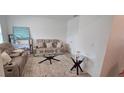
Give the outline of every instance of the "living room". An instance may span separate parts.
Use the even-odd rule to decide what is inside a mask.
[[[0,92],[3,93],[21,93],[25,92],[30,93],[39,93],[43,92],[48,93],[81,93],[79,92],[94,93],[92,92],[98,93],[102,91],[103,93],[108,92],[112,93],[123,92],[124,76],[124,0],[1,0],[0,5]]]
[[[89,15],[91,16],[85,15],[4,15],[6,16],[2,15],[0,17],[1,30],[2,34],[1,33],[2,40],[1,38],[1,43],[5,42],[9,42],[10,38],[9,35],[13,35],[14,33],[14,27],[20,29],[24,28],[22,29],[28,28],[30,37],[29,44],[30,49],[28,51],[27,62],[23,63],[24,67],[18,69],[22,71],[17,74],[11,74],[10,75],[11,70],[3,66],[3,70],[4,74],[9,73],[7,76],[12,76],[37,77],[53,77],[75,77],[79,76],[82,77],[101,76],[101,75],[103,68],[104,60],[108,43],[112,29],[113,16],[109,15],[108,16],[98,15]],[[75,62],[73,63],[72,56],[76,56],[76,54],[80,55],[81,58],[82,62],[77,65]],[[57,50],[53,49],[54,50],[50,50],[51,48],[51,44],[47,44],[47,42],[52,42],[52,44],[55,42],[60,42],[56,44]],[[42,50],[38,49],[39,47],[38,42],[40,43],[40,47],[44,44],[40,42],[45,42],[48,49],[47,50],[42,49]],[[51,51],[50,52],[52,51],[51,55],[58,53],[56,54],[58,55],[54,55],[55,58],[50,59],[50,63],[49,63],[49,59],[52,56],[48,56],[49,53],[45,53],[47,52]],[[41,60],[43,61],[45,57],[48,61],[46,59],[42,64]],[[109,74],[107,73],[102,75],[105,76]],[[40,54],[42,54],[37,56],[38,52]],[[17,73],[17,70],[14,72],[12,73]],[[73,70],[70,69],[74,66]],[[5,70],[10,71],[10,72],[6,72]],[[19,44],[21,43],[19,42],[15,42]],[[30,45],[31,43],[32,47],[31,49]],[[76,57],[73,57],[74,61]],[[86,60],[82,60],[84,58]],[[15,43],[10,42],[13,44]],[[56,62],[59,61],[61,62]]]

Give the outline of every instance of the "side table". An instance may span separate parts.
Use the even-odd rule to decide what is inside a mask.
[[[74,64],[72,68],[70,70],[72,71],[75,67],[76,69],[77,75],[79,75],[79,68],[83,73],[83,71],[80,65],[83,61],[84,63],[85,56],[82,60],[78,60],[76,59],[75,61],[73,57],[71,57],[72,60]]]
[[[19,76],[19,71],[18,66],[12,63],[9,63],[5,65],[4,68],[5,76],[8,77],[8,76],[11,77],[19,77],[20,75]],[[14,74],[15,73],[17,74]]]

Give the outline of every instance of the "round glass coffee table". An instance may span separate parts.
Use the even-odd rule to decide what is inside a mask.
[[[59,55],[53,54],[44,54],[43,56],[45,59],[37,63],[39,63],[40,64],[48,60],[50,61],[50,64],[52,64],[52,60],[61,61],[55,58],[55,57]]]

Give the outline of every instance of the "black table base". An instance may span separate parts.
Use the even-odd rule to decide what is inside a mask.
[[[52,60],[60,61],[60,60],[53,58],[56,56],[47,56],[49,57],[43,56],[47,59],[41,60],[43,61],[38,62],[39,64],[44,62],[48,60],[50,61],[50,64],[52,64]]]
[[[71,57],[72,60],[74,64],[72,68],[70,70],[72,71],[75,67],[76,69],[77,75],[79,75],[79,68],[83,73],[83,71],[80,65],[84,60],[86,58],[82,58],[84,59],[78,61],[77,59],[76,61]]]

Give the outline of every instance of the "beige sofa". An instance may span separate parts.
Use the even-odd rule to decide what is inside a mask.
[[[28,58],[28,55],[26,51],[23,52],[18,55],[15,55],[15,53],[13,53],[14,48],[11,44],[7,43],[2,43],[4,44],[0,44],[0,51],[3,52],[4,50],[7,51],[7,52],[10,56],[12,59],[11,64],[4,64],[3,68],[4,66],[4,70],[5,76],[10,77],[17,77],[22,75],[23,70]]]
[[[68,48],[67,44],[61,41],[62,40],[54,39],[37,39],[35,42],[34,49],[33,47],[34,53],[35,56],[39,55],[43,55],[49,53],[53,53],[59,55],[59,54],[63,54],[67,52],[68,52]]]

